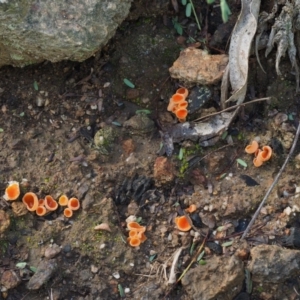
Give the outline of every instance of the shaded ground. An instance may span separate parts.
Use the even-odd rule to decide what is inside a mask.
[[[29,266],[37,267],[49,245],[55,243],[63,249],[57,257],[58,271],[39,291],[28,291],[25,287],[28,277],[17,287],[1,294],[9,299],[46,299],[52,295],[54,299],[120,299],[120,284],[129,299],[163,299],[170,291],[169,299],[191,299],[186,290],[179,285],[172,292],[164,280],[164,265],[169,270],[174,252],[182,245],[191,245],[193,236],[180,234],[173,224],[178,211],[178,204],[183,208],[195,203],[203,221],[213,229],[228,223],[234,224],[228,234],[234,233],[240,219],[248,219],[260,202],[282,164],[292,140],[297,119],[299,98],[294,92],[294,77],[289,72],[289,64],[281,67],[287,77],[279,80],[274,74],[274,61],[262,62],[269,75],[262,73],[255,59],[251,59],[249,90],[247,98],[273,96],[272,102],[249,105],[229,130],[234,145],[228,145],[225,138],[213,147],[205,149],[189,142],[176,146],[176,152],[171,159],[176,179],[163,186],[153,180],[154,163],[160,148],[160,123],[172,125],[175,121],[166,111],[167,102],[178,86],[176,82],[169,79],[168,69],[178,56],[181,47],[171,21],[168,8],[164,17],[146,17],[124,23],[113,40],[101,54],[83,63],[64,62],[57,64],[46,63],[21,69],[7,67],[0,69],[1,88],[0,105],[2,109],[0,127],[4,130],[0,134],[0,191],[2,195],[9,180],[21,181],[22,193],[32,191],[43,197],[50,193],[56,200],[62,193],[80,198],[83,207],[70,221],[63,218],[61,210],[41,218],[29,213],[18,218],[4,200],[0,203],[11,217],[11,227],[1,239],[1,269],[16,269],[16,263],[26,261]],[[248,246],[274,239],[283,233],[290,218],[282,211],[288,206],[300,206],[298,198],[282,198],[282,193],[290,186],[299,186],[295,159],[287,168],[277,190],[273,192],[263,213],[251,235]],[[270,144],[274,149],[274,158],[260,169],[252,166],[252,158],[244,153],[244,146],[255,137],[260,137],[261,144]],[[125,220],[130,215],[136,215],[147,228],[147,241],[138,249],[131,248],[126,242],[127,235]],[[275,285],[254,284],[252,299],[273,299],[274,295],[279,295],[277,299],[296,299],[293,287],[286,289],[286,283]],[[141,108],[151,111],[150,117],[154,122],[145,128],[123,126]],[[91,141],[96,131],[112,129],[103,148],[96,148]],[[155,196],[140,197],[135,189],[123,183],[126,178],[154,192]],[[274,108],[289,115],[289,130],[284,130],[274,120]],[[218,108],[219,89],[212,86],[213,96],[208,105]],[[225,257],[232,255],[240,246],[236,239],[233,245],[223,249]],[[190,258],[188,246],[180,263],[180,273],[187,265]],[[108,223],[112,232],[95,231],[94,227],[101,223]],[[202,158],[200,162],[187,170],[188,160],[194,157]],[[242,175],[248,175],[260,185],[252,187]],[[125,77],[137,87],[132,90],[123,83]],[[177,159],[180,147],[187,149],[182,160]],[[238,157],[249,164],[246,169],[236,163]],[[207,251],[206,260],[214,259],[215,251]],[[212,35],[217,26],[211,21]],[[207,233],[207,226],[203,226],[203,235]],[[225,42],[220,50],[225,50]]]

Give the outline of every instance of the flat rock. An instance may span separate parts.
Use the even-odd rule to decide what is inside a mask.
[[[222,55],[211,55],[204,51],[199,49],[193,48],[187,48],[181,52],[179,58],[175,61],[173,65],[169,70],[171,77],[179,80],[184,82],[188,85],[196,84],[207,85],[214,84],[218,83],[221,79],[226,66],[228,62],[228,56],[224,54]]]
[[[50,279],[57,269],[58,265],[55,259],[46,260],[48,259],[41,261],[37,268],[36,272],[29,281],[27,285],[28,290],[36,290],[38,289],[45,283]]]
[[[112,0],[104,2],[100,0],[89,1],[81,0],[64,1],[60,0],[45,0],[41,1],[33,0],[24,1],[16,0],[10,0],[8,1],[0,1],[0,16],[1,20],[0,29],[1,38],[0,47],[0,66],[7,65],[22,66],[47,60],[52,62],[56,62],[67,59],[77,61],[82,61],[90,57],[97,51],[101,49],[114,34],[117,27],[128,15],[132,0]]]
[[[275,283],[284,282],[285,280],[294,276],[300,276],[300,251],[298,250],[285,249],[275,245],[260,245],[251,249],[251,256],[252,258],[248,266],[248,268],[252,275],[252,280],[256,282],[268,282]]]
[[[234,256],[230,257],[217,257],[215,256],[208,260],[207,259],[207,264],[203,266],[198,266],[188,271],[181,281],[183,286],[187,293],[190,299],[213,300],[232,300],[241,290],[243,286],[244,276],[243,262]]]
[[[161,156],[156,158],[154,165],[154,178],[156,186],[160,186],[166,184],[167,184],[173,181],[175,177],[174,172],[174,167],[171,161],[166,157]]]
[[[54,244],[50,245],[50,246],[46,248],[45,253],[46,254],[44,254],[46,258],[50,259],[55,257],[56,256],[61,252],[61,248],[56,244]]]

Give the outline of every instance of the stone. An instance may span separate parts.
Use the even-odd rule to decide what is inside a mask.
[[[41,1],[31,0],[26,1],[14,0],[0,1],[0,16],[1,20],[0,29],[1,38],[0,47],[0,66],[6,65],[23,66],[48,60],[52,62],[56,62],[64,60],[82,61],[90,57],[97,51],[101,49],[115,33],[117,27],[128,15],[132,0],[112,0],[104,2],[100,0],[87,1],[83,0],[72,0],[72,2],[59,0],[45,0]]]
[[[243,286],[244,276],[243,262],[234,256],[230,257],[217,257],[215,256],[207,260],[207,264],[203,266],[199,265],[194,268],[189,270],[181,280],[182,284],[190,299],[213,300],[232,300],[241,290]]]
[[[17,286],[21,283],[21,279],[17,274],[15,271],[11,270],[8,270],[4,271],[1,277],[1,281],[0,279],[1,285],[2,285],[7,289],[11,289],[16,287]]]
[[[122,147],[124,152],[128,155],[132,153],[132,151],[133,153],[135,149],[135,145],[132,139],[126,139],[128,140],[124,140],[122,143]]]
[[[8,214],[3,210],[0,210],[0,237],[2,233],[4,233],[5,230],[9,227],[10,223],[10,218]]]
[[[128,120],[123,123],[125,124],[123,124],[125,128],[129,128],[132,134],[142,135],[148,133],[152,132],[154,128],[154,121],[150,119],[147,115],[143,113],[140,113],[135,115]]]
[[[300,275],[300,252],[297,250],[285,249],[275,245],[260,245],[251,249],[251,260],[248,266],[248,268],[252,275],[252,280],[255,282],[265,282],[276,283],[283,282],[289,278]]]
[[[37,290],[51,278],[57,269],[58,267],[57,261],[54,259],[48,259],[50,260],[45,260],[41,261],[37,268],[36,273],[32,276],[27,285],[28,290]]]
[[[215,84],[219,82],[222,78],[225,68],[228,62],[228,56],[224,54],[220,55],[209,55],[206,51],[194,48],[187,48],[181,52],[179,57],[173,64],[169,71],[172,78],[178,79],[183,82],[188,86],[196,84],[206,85]]]
[[[52,245],[46,248],[45,253],[46,254],[44,254],[46,258],[50,259],[55,257],[56,256],[61,252],[61,248],[56,244],[52,244]]]
[[[157,157],[154,164],[154,178],[156,186],[160,186],[169,183],[173,181],[175,176],[174,173],[174,169],[173,165],[170,160],[169,161],[167,157]]]

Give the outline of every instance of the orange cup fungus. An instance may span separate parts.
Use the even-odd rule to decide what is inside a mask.
[[[253,162],[254,166],[258,167],[262,166],[264,162],[269,160],[271,158],[272,154],[272,148],[269,146],[263,146],[262,149],[259,149],[258,142],[254,140],[252,143],[245,148],[245,152],[250,154],[254,154],[255,155],[255,159],[254,157]]]
[[[69,199],[68,198],[66,195],[62,195],[62,197],[61,195],[58,202],[60,206],[67,206],[68,204]]]
[[[136,222],[129,222],[128,224],[127,222],[127,227],[129,230],[129,236],[127,239],[128,243],[133,247],[137,247],[147,239],[147,238],[144,233],[146,231],[146,227],[140,225]]]
[[[78,199],[76,198],[70,198],[67,205],[68,205],[68,208],[74,211],[74,210],[78,210],[80,207],[80,203]]]
[[[47,210],[44,205],[39,205],[36,210],[36,214],[39,216],[42,216],[46,215],[47,211]]]
[[[177,228],[181,231],[189,231],[191,229],[191,225],[189,224],[188,219],[184,216],[179,216],[181,217],[177,217],[175,218],[175,222],[177,226]]]
[[[26,206],[29,211],[36,211],[39,205],[39,201],[37,195],[35,193],[31,192],[28,192],[23,196],[22,201]]]
[[[185,122],[188,113],[187,109],[188,103],[186,100],[187,95],[188,97],[188,90],[185,88],[179,88],[176,92],[170,99],[169,104],[167,108],[168,111],[170,111],[175,114],[179,121],[181,122]]]
[[[20,195],[20,191],[19,182],[15,181],[10,181],[8,184],[7,188],[5,190],[4,199],[8,201],[12,200],[16,200],[19,196]]]
[[[195,204],[191,204],[188,208],[185,209],[186,212],[191,213],[195,212],[197,208]]]
[[[69,208],[65,208],[64,211],[64,216],[68,218],[71,218],[73,215],[73,210]]]
[[[47,210],[51,211],[55,211],[58,207],[58,205],[57,201],[54,200],[52,196],[48,195],[46,195],[44,201],[45,201],[44,204]]]

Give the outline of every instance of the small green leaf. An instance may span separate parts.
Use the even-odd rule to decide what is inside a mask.
[[[178,155],[178,159],[181,160],[183,159],[184,153],[184,151],[185,153],[184,148],[180,148],[179,154]]]
[[[141,109],[143,110],[136,110],[136,114],[151,114],[151,111],[146,109]]]
[[[222,134],[221,139],[224,140],[225,140],[228,134],[228,132],[226,131]]]
[[[240,165],[246,168],[247,168],[247,163],[243,160],[239,158],[238,157],[237,161]]]
[[[33,85],[35,90],[38,91],[39,89],[37,81],[34,81]]]
[[[220,246],[224,247],[228,247],[232,245],[233,243],[233,241],[229,241],[224,243]]]
[[[125,84],[126,85],[131,88],[135,88],[135,85],[129,80],[125,78],[123,81]]]
[[[16,267],[20,269],[24,269],[26,267],[27,263],[25,262],[20,262],[16,264]]]
[[[190,17],[191,15],[192,10],[192,6],[191,3],[188,3],[186,6],[186,12],[185,10],[186,17]]]
[[[37,269],[36,267],[31,266],[29,267],[32,272],[35,273],[36,273]]]
[[[123,288],[121,284],[118,284],[118,288],[120,296],[120,297],[124,298],[122,297],[125,297],[125,293]]]
[[[225,24],[228,20],[228,18],[231,13],[231,12],[227,3],[226,0],[221,0],[220,5],[221,7],[222,19]]]
[[[122,123],[121,125],[120,123],[116,121],[112,121],[112,124],[119,127],[122,127]]]
[[[181,25],[182,24],[176,23],[175,22],[174,27],[179,35],[182,35],[183,33],[183,29]]]
[[[2,128],[0,128],[0,133],[4,132],[4,129]]]
[[[149,261],[151,262],[155,260],[157,256],[157,254],[154,254],[150,256]]]
[[[220,175],[219,179],[224,179],[227,175],[227,173],[224,173]]]
[[[289,120],[292,121],[294,120],[294,118],[293,114],[289,114],[288,117]]]
[[[197,258],[197,262],[199,262],[203,257],[205,253],[204,249]]]
[[[192,243],[190,250],[190,255],[192,255],[194,251],[195,247],[195,243]]]
[[[24,111],[23,113],[22,111],[19,115],[20,117],[24,117],[25,115]]]
[[[247,269],[245,269],[245,276],[246,288],[246,292],[249,294],[253,293],[252,292],[252,283],[251,274],[249,270]]]
[[[206,261],[204,260],[200,260],[199,263],[201,265],[206,265]]]
[[[210,4],[214,3],[215,0],[207,0],[207,3]]]
[[[186,6],[185,5],[187,4],[187,0],[181,0],[182,5]]]
[[[136,220],[137,223],[140,223],[142,221],[142,217],[138,217]]]

